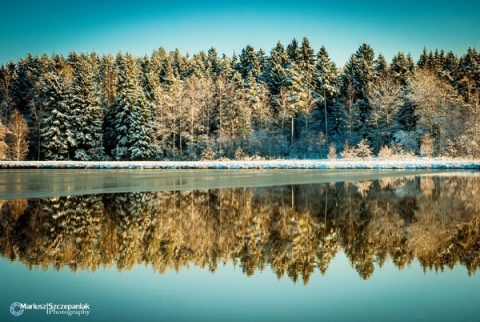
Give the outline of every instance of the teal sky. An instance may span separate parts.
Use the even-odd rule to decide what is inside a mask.
[[[110,2],[97,0],[69,1],[39,1],[26,0],[2,2],[0,25],[0,64],[32,54],[54,53],[67,54],[71,51],[83,52],[114,53],[121,51],[143,56],[162,46],[168,51],[179,48],[182,53],[194,53],[214,47],[221,53],[231,56],[234,51],[239,52],[248,44],[269,52],[279,40],[286,46],[294,37],[300,41],[304,36],[308,37],[316,52],[323,44],[332,58],[339,66],[343,66],[347,59],[364,41],[372,46],[376,54],[383,53],[389,61],[397,51],[410,52],[416,61],[423,48],[451,50],[460,55],[469,47],[480,48],[480,1],[411,0],[395,1],[364,0],[360,1],[305,1],[301,0],[253,1],[248,0],[238,1],[127,1],[119,0]]]

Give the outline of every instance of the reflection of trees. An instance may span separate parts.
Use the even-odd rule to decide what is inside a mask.
[[[389,257],[400,270],[417,258],[424,269],[442,270],[460,264],[466,266],[470,275],[480,266],[480,180],[477,176],[456,177],[433,177],[385,178],[378,181],[354,182],[262,188],[242,188],[194,191],[117,194],[0,201],[0,252],[5,257],[22,262],[31,268],[36,267],[61,269],[66,266],[73,270],[116,266],[120,270],[129,269],[141,263],[151,265],[155,271],[163,272],[193,265],[206,268],[214,272],[218,266],[230,262],[240,266],[245,274],[251,275],[269,265],[279,278],[286,275],[295,282],[300,279],[306,284],[316,269],[325,275],[331,260],[339,250],[343,251],[361,277],[368,278],[374,273],[375,266],[382,266]]]

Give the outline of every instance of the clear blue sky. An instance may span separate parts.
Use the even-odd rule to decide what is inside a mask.
[[[339,66],[343,66],[349,56],[364,42],[369,43],[377,53],[383,53],[389,61],[397,51],[410,52],[416,61],[423,48],[452,50],[458,54],[463,54],[468,47],[480,48],[480,1],[468,0],[445,1],[441,0],[413,0],[393,1],[388,0],[338,1],[291,0],[263,1],[146,1],[142,0],[130,1],[72,0],[58,1],[18,0],[2,3],[0,23],[0,64],[32,54],[55,53],[67,54],[71,51],[107,53],[130,52],[136,55],[150,55],[153,49],[163,46],[168,51],[179,48],[182,53],[194,53],[214,47],[220,52],[231,56],[234,51],[239,52],[248,44],[269,52],[279,40],[286,46],[294,37],[300,41],[304,36],[308,37],[316,52],[324,44],[332,58]]]

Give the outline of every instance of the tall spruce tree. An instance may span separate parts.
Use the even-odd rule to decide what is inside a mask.
[[[265,69],[265,73],[263,78],[268,86],[270,94],[272,98],[272,102],[277,105],[275,97],[279,94],[281,89],[284,84],[286,76],[285,69],[289,63],[287,54],[285,48],[281,42],[278,42],[275,47],[271,50],[269,60],[268,58],[267,66]]]
[[[412,76],[414,67],[411,62],[406,55],[402,52],[398,52],[392,59],[391,68],[392,73],[395,80],[402,86],[406,86],[409,80]]]
[[[307,37],[304,37],[301,45],[299,49],[299,61],[298,65],[300,69],[303,73],[305,77],[306,84],[309,88],[313,87],[312,81],[315,70],[315,59],[314,52]]]
[[[477,99],[477,96],[480,91],[480,53],[476,49],[468,48],[467,53],[460,58],[459,67],[459,86],[460,92],[464,98],[467,103],[470,103]]]
[[[368,127],[365,126],[370,113],[370,106],[368,100],[368,94],[375,77],[374,64],[374,52],[370,45],[366,44],[362,44],[356,52],[351,56],[346,65],[342,79],[341,94],[342,97],[349,97],[353,94],[353,103],[358,106],[360,114],[360,122],[364,125],[362,131],[361,135],[364,136],[368,135]],[[351,89],[354,92],[350,93]]]
[[[289,61],[292,63],[299,64],[300,62],[300,50],[298,42],[295,38],[291,41],[291,43],[287,45],[287,50],[286,50],[288,57]]]
[[[75,144],[72,158],[78,160],[103,160],[105,156],[103,144],[103,113],[101,101],[100,90],[97,80],[98,72],[99,74],[98,65],[99,60],[97,55],[95,53],[88,55],[82,54],[71,62],[75,70],[75,76],[72,85],[72,99],[70,106],[72,116],[71,121],[72,125],[75,129]]]
[[[40,122],[40,148],[42,160],[69,160],[72,156],[73,148],[75,145],[75,137],[74,128],[72,124],[72,115],[70,107],[70,103],[72,99],[71,85],[73,73],[71,66],[62,59],[57,59],[54,66],[51,66],[48,71],[43,72],[37,84],[40,92],[40,100],[42,115]]]
[[[282,112],[283,116],[290,119],[290,145],[293,146],[293,144],[295,133],[295,122],[297,115],[305,110],[306,106],[306,89],[304,76],[296,64],[292,64],[286,70],[287,75],[285,82],[284,87],[280,93],[282,103],[280,107]]]
[[[257,79],[259,79],[261,75],[261,67],[258,58],[257,54],[253,46],[247,45],[242,51],[239,57],[240,63],[239,70],[245,80],[246,76],[247,77],[249,72],[252,72],[253,76]]]
[[[115,146],[112,153],[115,160],[143,160],[150,159],[153,155],[152,140],[151,136],[152,128],[152,118],[150,109],[141,86],[141,80],[140,69],[134,56],[129,54],[119,57],[119,90],[110,110],[114,135],[114,142]]]
[[[332,131],[339,130],[335,128],[335,122],[329,122],[332,113],[331,109],[333,106],[336,95],[338,92],[338,72],[335,63],[331,61],[326,48],[322,45],[317,55],[315,71],[313,78],[314,94],[317,99],[318,103],[323,108],[324,134],[327,143],[329,140],[329,135]]]
[[[380,78],[386,76],[386,75],[389,71],[389,67],[387,62],[384,56],[380,53],[377,59],[375,60],[374,65],[374,70],[376,78]]]

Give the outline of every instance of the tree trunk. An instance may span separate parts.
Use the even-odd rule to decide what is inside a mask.
[[[293,144],[294,130],[294,117],[292,114],[291,119],[291,140],[290,145],[292,148]]]
[[[325,126],[325,141],[328,146],[328,126],[327,109],[327,102],[325,94],[325,88],[324,91],[324,108]]]

